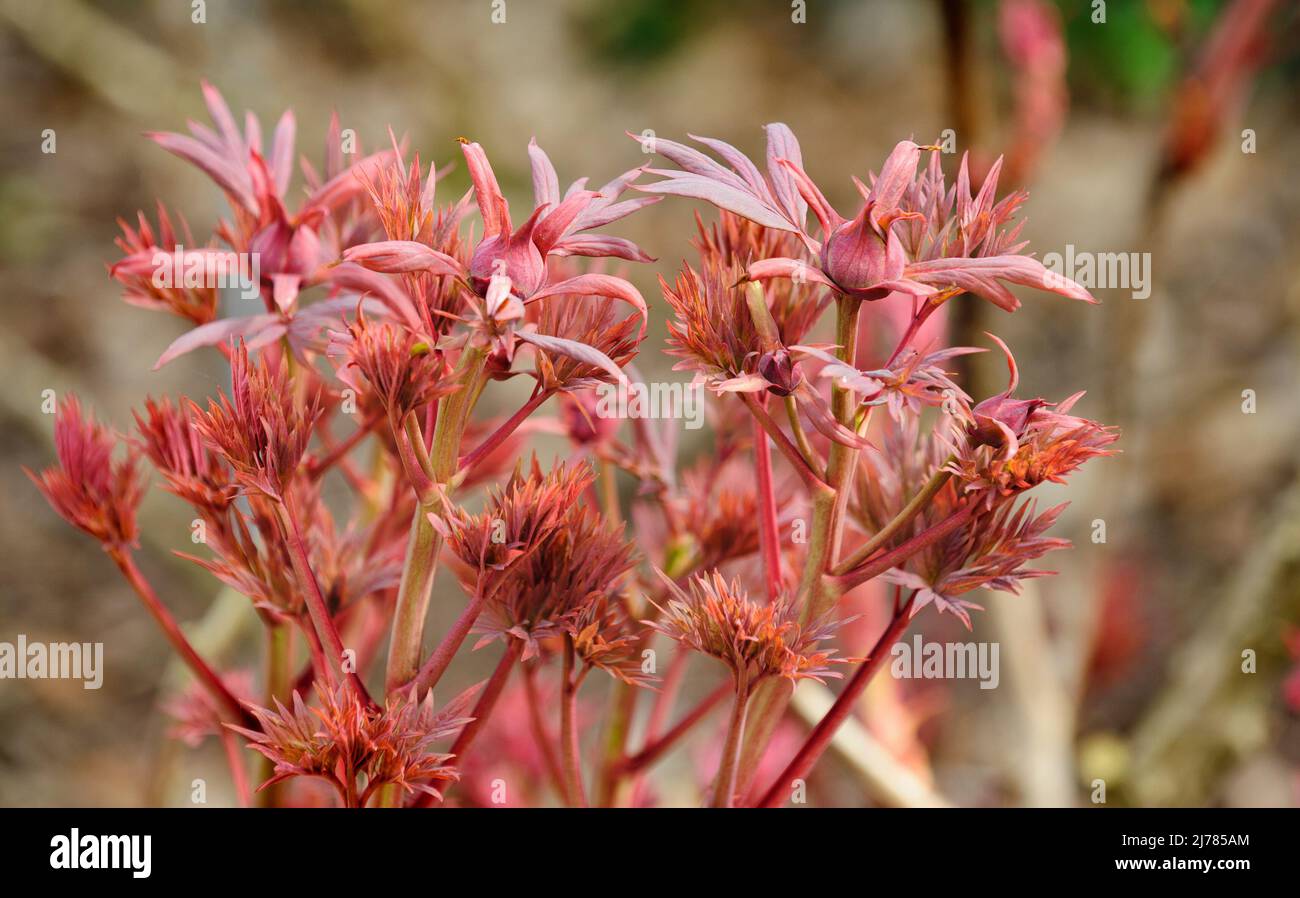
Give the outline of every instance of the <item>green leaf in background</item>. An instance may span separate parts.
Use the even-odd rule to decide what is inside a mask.
[[[1103,102],[1132,108],[1149,109],[1161,99],[1184,70],[1182,43],[1191,51],[1198,47],[1222,7],[1226,5],[1224,0],[1110,0],[1106,4],[1106,23],[1092,22],[1093,6],[1091,0],[1063,0],[1057,4],[1062,14],[1070,56],[1070,76],[1076,96],[1095,97]]]

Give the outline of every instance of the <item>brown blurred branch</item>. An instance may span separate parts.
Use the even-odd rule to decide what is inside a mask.
[[[892,755],[855,717],[846,719],[832,739],[830,747],[862,784],[868,795],[876,802],[891,807],[951,807],[952,803],[935,791]],[[834,695],[825,686],[806,680],[794,693],[790,706],[803,720],[811,725],[822,719],[834,704]]]
[[[1170,681],[1133,733],[1126,782],[1137,805],[1198,805],[1211,798],[1213,785],[1226,762],[1256,746],[1267,734],[1266,714],[1270,703],[1260,692],[1275,687],[1277,679],[1266,675],[1272,662],[1284,663],[1284,652],[1278,632],[1278,622],[1300,617],[1300,480],[1285,491],[1271,520],[1262,525],[1261,536],[1218,602],[1170,661]],[[1242,652],[1248,649],[1255,651],[1258,674],[1244,673]]]
[[[81,82],[115,108],[141,118],[155,118],[160,108],[184,109],[195,78],[174,59],[118,24],[111,16],[75,0],[3,0],[0,4],[0,17],[32,50]]]

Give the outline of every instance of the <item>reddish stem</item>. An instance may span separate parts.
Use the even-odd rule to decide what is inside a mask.
[[[522,651],[523,644],[521,640],[510,638],[502,657],[489,679],[470,714],[474,718],[461,731],[450,751],[458,763],[462,759],[478,733],[486,723],[508,681],[509,676]]]
[[[480,586],[471,598],[469,603],[456,620],[419,671],[412,682],[419,695],[423,695],[435,686],[450,664],[483,609],[486,599],[484,591]],[[409,690],[410,686],[403,686],[401,691]]]
[[[648,744],[635,754],[626,758],[621,766],[624,771],[632,773],[643,769],[657,760],[683,736],[701,720],[721,701],[726,697],[734,694],[734,685],[729,682],[721,685],[710,693],[666,733]]]
[[[794,444],[786,436],[765,408],[750,394],[740,393],[740,397],[780,451],[790,463],[808,488],[815,493],[827,492],[830,488],[812,469]]]
[[[309,654],[309,662],[296,682],[295,689],[304,693],[313,686],[314,679],[320,678],[331,691],[337,683],[332,667],[327,663],[320,639],[310,621],[299,618],[298,622],[305,635]]]
[[[123,574],[134,589],[169,641],[197,679],[212,695],[243,727],[259,732],[261,728],[256,719],[233,694],[222,680],[193,647],[176,621],[137,566],[132,555],[126,549],[110,548],[109,553]]]
[[[841,594],[878,576],[893,567],[897,566],[914,554],[943,538],[964,524],[971,516],[976,506],[973,502],[957,510],[944,519],[894,548],[865,561],[862,565],[843,574],[830,578]]]
[[[464,475],[495,450],[539,407],[552,395],[552,391],[535,389],[534,393],[525,404],[470,452],[462,456],[459,461],[459,472]]]
[[[926,299],[921,309],[915,314],[889,358],[882,367],[889,368],[909,345],[919,331],[920,327],[939,306]]]
[[[334,656],[334,662],[358,698],[368,706],[377,707],[355,671],[347,672],[343,671],[344,646],[322,591],[311,567],[304,540],[295,514],[287,500],[278,505],[292,562],[303,590],[306,604],[316,631],[322,643]]]
[[[673,654],[647,721],[645,738],[647,742],[656,738],[664,725],[674,704],[686,671],[690,655],[688,651],[679,644],[675,644]]]
[[[852,570],[871,558],[920,513],[924,510],[947,482],[951,475],[941,466],[914,495],[910,501],[889,521],[863,543],[846,559],[837,564],[831,571],[835,574],[841,574]]]
[[[455,742],[449,751],[454,761],[458,766],[477,735],[490,716],[507,683],[509,676],[523,649],[523,641],[509,637],[504,653],[493,672],[469,715],[472,719],[461,730]],[[429,807],[436,799],[427,793],[422,795],[413,803],[412,807]],[[445,801],[448,790],[444,790],[442,800]]]
[[[581,676],[575,674],[575,651],[572,637],[566,634],[564,638],[561,707],[561,732],[560,736],[563,772],[566,785],[567,801],[570,807],[586,807],[587,803],[581,768],[576,716],[576,698]]]
[[[852,714],[859,698],[873,677],[883,665],[894,643],[900,638],[910,622],[911,610],[915,597],[915,592],[895,613],[889,625],[873,647],[868,656],[849,681],[830,709],[809,735],[800,750],[757,802],[758,807],[775,807],[782,804],[788,789],[795,780],[805,778],[823,753],[841,724]]]
[[[534,740],[540,748],[550,781],[558,794],[564,796],[563,778],[556,754],[552,735],[548,732],[541,714],[541,706],[536,681],[536,665],[525,663],[524,668],[524,680],[528,707],[530,727]]]
[[[430,473],[430,464],[422,433],[419,428],[415,413],[411,411],[402,423],[395,422],[390,426],[404,471],[421,505],[429,505],[433,499],[434,480]]]
[[[308,467],[309,477],[314,480],[318,480],[335,464],[344,458],[367,437],[382,417],[376,415],[368,418],[351,434],[342,441],[327,447],[327,454],[318,460],[313,460]]]
[[[686,672],[689,660],[689,652],[677,643],[660,687],[659,693],[652,704],[645,728],[644,741],[647,745],[658,738],[674,705]],[[642,772],[632,774],[628,789],[630,807],[639,807],[645,785]],[[616,779],[626,773],[621,760],[611,768],[610,775]]]
[[[389,628],[389,616],[392,606],[381,593],[373,593],[369,602],[353,604],[350,609],[345,609],[344,614],[351,610],[360,620],[353,623],[353,629],[356,634],[353,639],[357,646],[357,669],[364,672],[372,670]],[[347,628],[347,619],[340,615],[340,623],[343,629]]]
[[[248,808],[251,804],[251,796],[245,768],[238,743],[233,732],[224,729],[220,735],[222,743],[231,772],[233,783],[240,807]]]

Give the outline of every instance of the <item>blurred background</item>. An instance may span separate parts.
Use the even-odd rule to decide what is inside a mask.
[[[1106,805],[1300,805],[1300,73],[1300,16],[1294,3],[1263,0],[907,0],[732,3],[716,0],[382,2],[378,0],[209,0],[201,23],[190,0],[0,2],[0,261],[5,275],[0,334],[0,640],[104,641],[107,671],[102,691],[61,680],[0,681],[0,805],[181,804],[194,776],[224,783],[218,746],[192,752],[170,739],[159,706],[179,681],[165,643],[100,549],[54,516],[21,471],[51,457],[51,417],[42,413],[42,390],[75,391],[122,431],[145,393],[202,396],[222,386],[217,354],[196,352],[156,373],[149,366],[184,324],[122,303],[104,267],[115,258],[116,219],[163,200],[197,225],[223,212],[224,200],[202,175],[140,136],[205,119],[199,79],[215,83],[237,113],[249,108],[269,126],[285,107],[297,113],[299,151],[320,162],[331,110],[372,149],[393,129],[427,160],[458,161],[457,135],[483,143],[510,198],[531,196],[526,144],[535,135],[567,182],[588,174],[596,184],[645,160],[623,131],[719,136],[761,159],[763,123],[786,121],[800,138],[808,171],[842,210],[897,140],[956,141],[948,172],[968,149],[977,174],[1006,154],[1002,191],[1023,185],[1032,251],[1151,253],[1151,295],[1100,288],[1096,308],[1037,293],[1013,317],[967,298],[947,321],[955,343],[978,342],[992,329],[1017,351],[1024,394],[1056,399],[1087,388],[1080,413],[1122,427],[1121,456],[1092,463],[1063,493],[1073,502],[1059,528],[1077,547],[1049,559],[1061,576],[1032,582],[1023,596],[989,595],[970,638],[946,615],[917,619],[925,638],[999,642],[1001,683],[878,680],[856,732],[866,748],[825,759],[810,804],[1088,805],[1104,781]],[[145,503],[142,564],[197,642],[238,653],[251,616],[202,571],[170,554],[189,545],[189,513],[157,489]],[[636,364],[647,378],[668,376],[657,282],[692,254],[690,203],[668,199],[618,227],[660,260],[629,272],[651,303],[652,331]],[[976,397],[1003,389],[1001,360],[979,357],[968,372]],[[690,756],[667,767],[660,797],[690,803]],[[458,165],[440,197],[459,196],[469,179]],[[47,128],[56,135],[56,153],[41,151]]]

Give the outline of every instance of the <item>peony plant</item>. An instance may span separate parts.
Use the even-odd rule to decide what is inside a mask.
[[[949,185],[937,149],[902,140],[868,181],[854,179],[861,206],[843,218],[806,172],[799,142],[786,125],[769,124],[763,166],[723,141],[636,138],[670,167],[635,166],[592,191],[583,177],[563,190],[550,157],[531,142],[532,207],[514,216],[482,146],[460,142],[473,190],[448,204],[437,199],[441,173],[399,143],[354,160],[344,156],[338,117],[329,124],[323,168],[300,161],[305,200],[291,203],[296,120],[285,112],[267,145],[251,113],[241,131],[219,92],[202,87],[213,123],[149,138],[210,176],[231,206],[202,242],[164,207],[123,226],[111,272],[130,304],[175,315],[190,327],[159,355],[158,367],[199,349],[229,362],[229,387],[206,401],[145,398],[130,435],[119,437],[66,396],[55,419],[56,464],[31,478],[58,514],[102,544],[194,675],[192,691],[167,706],[189,744],[216,735],[227,745],[233,780],[242,803],[366,806],[507,803],[483,785],[495,770],[510,769],[530,803],[653,804],[651,768],[730,700],[716,766],[699,793],[712,806],[780,806],[815,764],[913,618],[928,605],[970,626],[976,589],[1016,591],[1038,558],[1069,543],[1048,534],[1063,506],[1041,510],[1026,493],[1112,451],[1116,430],[1071,413],[1083,394],[1055,402],[1017,396],[1018,372],[1009,347],[990,335],[1011,371],[1006,391],[977,401],[961,388],[951,362],[982,347],[936,345],[933,326],[950,302],[988,301],[1012,313],[1017,284],[1092,303],[1089,293],[1028,256],[1016,216],[1026,194],[997,197],[998,164],[976,190],[965,158]],[[599,392],[629,384],[652,310],[636,287],[610,267],[654,262],[637,244],[603,230],[668,195],[716,206],[716,221],[695,220],[697,259],[660,283],[667,308],[668,353],[710,394],[711,453],[680,459],[675,419],[602,416]],[[262,673],[220,669],[196,651],[137,563],[144,463],[203,523],[205,550],[188,558],[250,601],[262,627]],[[845,596],[874,580],[893,594],[886,627],[865,657],[847,657],[836,644]],[[833,706],[788,757],[768,754],[798,680],[846,677]],[[447,675],[477,650],[496,653],[489,679],[446,702],[434,701]],[[892,350],[877,359],[861,336],[864,310],[875,305],[900,322]],[[426,627],[439,566],[459,584],[450,627],[434,635]],[[716,686],[692,707],[677,710],[691,656],[715,659]],[[517,378],[530,385],[518,410],[497,420],[481,415],[482,396]],[[530,433],[561,433],[572,453],[548,467],[526,454]],[[224,287],[234,261],[255,274],[251,314]],[[610,681],[603,711],[581,690],[592,672]],[[251,796],[245,758],[260,760],[259,795]],[[833,318],[833,342],[816,342],[825,318]]]

